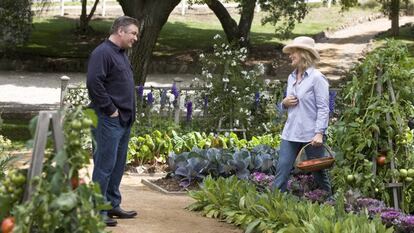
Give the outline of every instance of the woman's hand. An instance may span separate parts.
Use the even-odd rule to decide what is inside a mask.
[[[319,133],[315,134],[315,135],[312,140],[311,143],[312,146],[321,146],[323,143],[323,135],[322,133]]]
[[[294,106],[298,104],[298,100],[295,96],[291,95],[288,96],[287,96],[283,99],[282,103],[284,107],[288,108],[289,107]]]

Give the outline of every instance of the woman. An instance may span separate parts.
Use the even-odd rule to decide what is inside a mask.
[[[290,75],[288,79],[286,96],[281,103],[281,108],[288,111],[288,118],[283,129],[278,162],[275,180],[273,184],[273,189],[278,188],[281,192],[285,192],[287,188],[287,183],[297,155],[301,148],[310,142],[312,144],[305,149],[308,159],[322,157],[325,151],[323,146],[324,136],[328,125],[329,111],[329,85],[327,79],[320,71],[315,68],[315,64],[319,59],[319,55],[315,48],[315,43],[313,39],[309,37],[302,36],[294,39],[292,43],[287,45],[283,49],[283,53],[288,53],[291,60],[291,64],[295,69]],[[314,178],[320,188],[331,194],[331,187],[326,169],[318,172],[313,172]]]

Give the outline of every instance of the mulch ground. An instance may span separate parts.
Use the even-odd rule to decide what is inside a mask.
[[[199,188],[199,184],[197,181],[193,182],[187,187],[183,188],[185,187],[180,186],[180,179],[174,177],[168,176],[155,180],[151,180],[149,181],[157,185],[170,192],[178,192],[183,191],[198,190]]]

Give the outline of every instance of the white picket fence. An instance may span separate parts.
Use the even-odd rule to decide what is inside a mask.
[[[56,11],[58,15],[63,16],[66,14],[70,14],[70,12],[76,11],[80,13],[81,9],[80,0],[48,0],[48,2],[44,7],[36,6],[44,1],[40,0],[31,0],[36,5],[31,9],[36,13],[45,12],[54,14]],[[122,8],[116,0],[100,0],[98,4],[96,13],[102,16],[106,16],[108,11],[122,12]],[[186,0],[182,0],[175,10],[181,13],[181,15],[185,15],[187,12],[190,6]],[[190,7],[194,9],[208,8],[206,4],[195,4]],[[236,3],[222,3],[227,8],[236,8],[238,4]],[[88,13],[92,7],[94,1],[89,1],[87,8]],[[323,0],[306,0],[307,3],[320,2]],[[259,5],[256,6],[256,12],[260,11]],[[330,5],[331,0],[328,1],[328,7]]]

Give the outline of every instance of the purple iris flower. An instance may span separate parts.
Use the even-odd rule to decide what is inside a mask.
[[[333,113],[335,106],[335,100],[337,93],[336,91],[329,91],[329,109],[331,114]]]
[[[152,105],[154,101],[153,93],[151,91],[149,94],[148,92],[147,99],[148,105]]]
[[[141,98],[142,100],[144,91],[144,86],[140,85],[137,87],[136,88],[137,94],[140,100]]]
[[[187,122],[191,121],[192,117],[192,113],[193,109],[192,108],[193,106],[192,101],[188,101],[186,104],[187,111],[186,118]]]
[[[177,99],[179,95],[179,90],[177,88],[176,84],[174,83],[171,90],[171,92],[174,96],[176,100]]]

